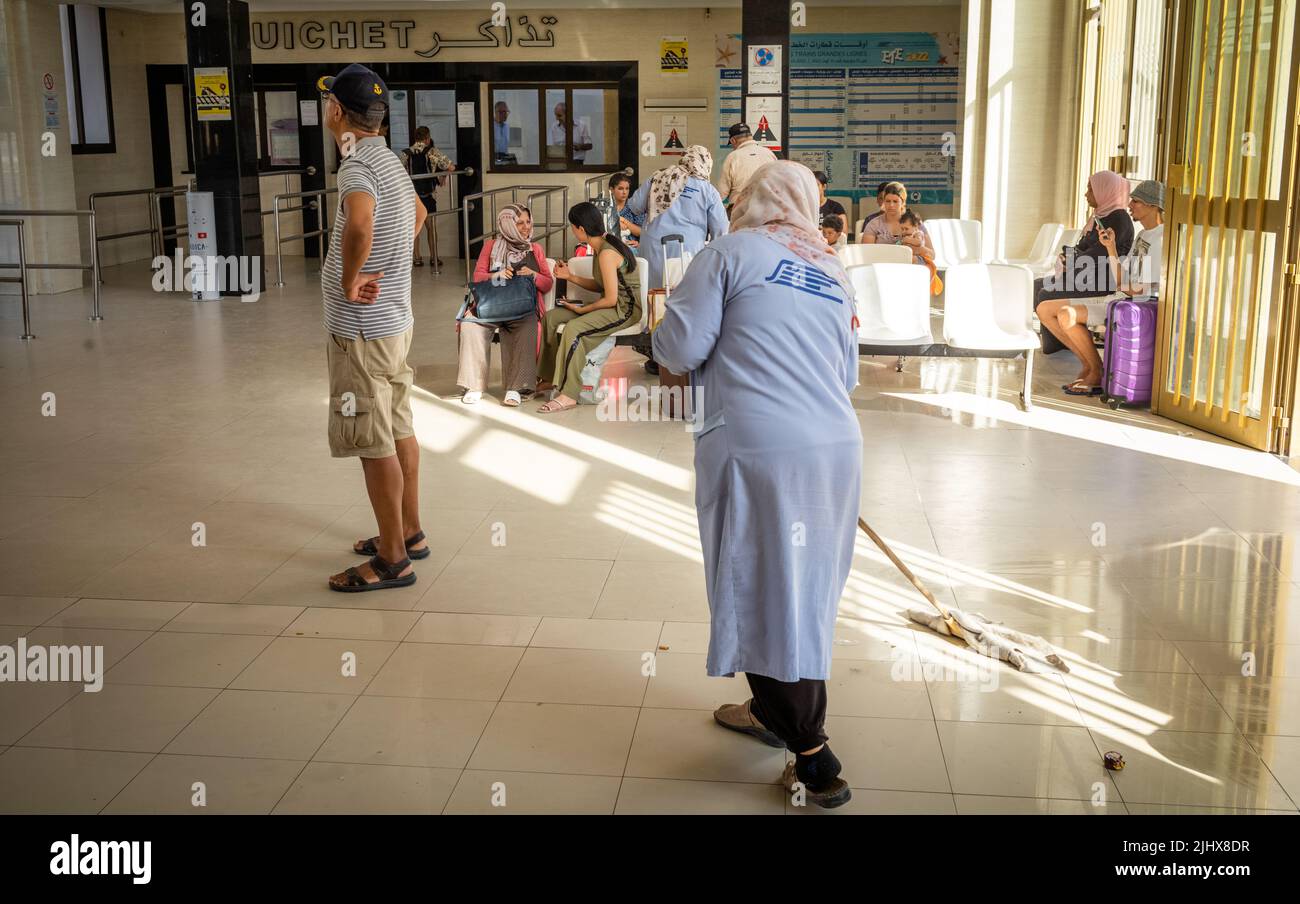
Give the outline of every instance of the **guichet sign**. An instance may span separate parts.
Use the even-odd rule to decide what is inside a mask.
[[[412,50],[415,55],[428,59],[434,58],[445,49],[468,49],[489,52],[502,48],[548,49],[556,46],[555,27],[559,20],[553,14],[536,17],[495,15],[478,24],[472,35],[462,37],[441,27],[432,31],[417,30],[415,20],[327,20],[278,21],[262,19],[251,22],[253,46],[260,50],[326,49],[335,50],[373,49],[382,50],[392,47]]]

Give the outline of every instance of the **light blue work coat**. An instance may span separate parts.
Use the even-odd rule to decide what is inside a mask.
[[[685,251],[691,254],[697,253],[704,247],[707,235],[717,238],[727,232],[728,216],[716,189],[710,182],[689,176],[682,191],[669,208],[647,224],[642,224],[639,255],[647,260],[649,289],[663,287],[664,249],[661,245],[661,238],[666,235],[683,235]],[[628,207],[638,214],[647,214],[652,180],[647,179],[629,200]],[[675,256],[681,252],[674,243],[667,248],[669,253]]]
[[[653,334],[654,359],[673,373],[690,373],[700,421],[695,447],[696,501],[711,617],[707,672],[713,676],[749,672],[788,682],[829,677],[836,612],[852,562],[861,479],[863,438],[849,394],[859,381],[854,305],[836,282],[774,240],[755,233],[739,233],[717,239],[695,257],[667,305],[665,317]]]

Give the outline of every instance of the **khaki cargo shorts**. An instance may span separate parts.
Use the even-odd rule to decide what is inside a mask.
[[[413,331],[409,327],[404,333],[378,339],[346,339],[334,334],[329,335],[327,346],[330,400],[328,436],[332,457],[384,458],[396,454],[395,441],[414,436],[410,397],[414,372],[407,362]]]

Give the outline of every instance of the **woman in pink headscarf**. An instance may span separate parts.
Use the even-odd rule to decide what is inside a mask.
[[[1076,380],[1061,387],[1069,395],[1092,395],[1100,393],[1101,363],[1079,312],[1087,309],[1068,300],[1110,295],[1116,288],[1109,263],[1110,251],[1101,241],[1102,229],[1113,235],[1118,256],[1125,256],[1133,242],[1134,226],[1128,211],[1130,184],[1124,176],[1109,171],[1098,171],[1089,178],[1085,196],[1091,211],[1086,225],[1076,245],[1064,248],[1055,274],[1034,281],[1034,306],[1042,326],[1042,351],[1048,355],[1067,348],[1081,360],[1082,369]]]
[[[850,394],[859,381],[853,286],[818,230],[819,192],[812,171],[793,161],[773,161],[758,169],[737,198],[729,231],[695,255],[652,336],[655,359],[673,373],[690,373],[695,426],[696,503],[712,626],[706,668],[711,677],[744,672],[753,697],[715,711],[717,724],[795,754],[782,779],[788,788],[801,781],[809,803],[834,808],[852,796],[824,730],[835,618],[852,561],[862,468],[862,439]]]

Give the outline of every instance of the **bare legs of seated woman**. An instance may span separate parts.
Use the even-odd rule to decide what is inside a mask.
[[[1072,304],[1067,300],[1048,300],[1039,304],[1037,312],[1043,327],[1048,329],[1071,351],[1081,360],[1083,368],[1071,387],[1083,390],[1090,390],[1101,385],[1103,368],[1101,358],[1096,349],[1090,332],[1087,327],[1087,307],[1082,304]]]

